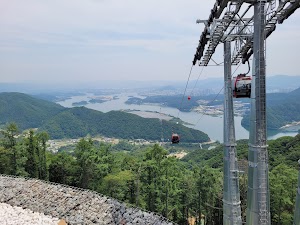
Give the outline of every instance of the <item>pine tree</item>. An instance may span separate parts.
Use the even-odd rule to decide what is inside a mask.
[[[30,129],[29,134],[26,140],[27,159],[27,161],[25,167],[26,172],[28,173],[30,177],[37,178],[38,178],[39,173],[38,166],[38,157],[37,153],[38,147],[36,138],[34,135],[34,131]]]
[[[14,123],[9,123],[4,130],[1,130],[1,133],[4,137],[3,144],[4,148],[9,150],[11,153],[10,162],[11,160],[11,174],[13,175],[17,175],[17,155],[16,142],[17,144],[16,138],[18,133],[18,129],[16,124]]]
[[[39,143],[38,147],[38,151],[39,167],[39,178],[45,180],[47,179],[47,173],[46,156],[46,148],[47,148],[46,144],[49,139],[49,136],[47,132],[42,132],[37,135],[37,139]]]

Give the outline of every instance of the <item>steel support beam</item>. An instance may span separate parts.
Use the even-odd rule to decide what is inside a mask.
[[[238,169],[236,149],[235,131],[234,120],[233,102],[231,78],[231,42],[224,42],[224,81],[225,85],[224,102],[224,133],[223,131],[224,139],[224,180],[223,203],[223,225],[241,225],[242,223],[241,214],[239,184]]]
[[[265,9],[266,0],[258,0],[254,5],[254,21],[253,68],[253,73],[251,97],[251,113],[249,146],[248,159],[248,181],[247,204],[247,225],[270,225],[270,206],[268,168],[268,155],[266,142],[267,138],[266,131],[266,74],[265,51],[265,20],[266,16]]]

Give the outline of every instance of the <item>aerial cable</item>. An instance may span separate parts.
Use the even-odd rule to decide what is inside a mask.
[[[209,104],[213,103],[217,98],[220,94],[221,92],[224,88],[224,86],[223,86],[215,97],[212,101],[207,104]],[[205,109],[202,113],[202,114],[198,121],[195,123],[193,128],[195,128],[195,127],[200,121],[204,115],[206,111]]]
[[[161,146],[164,141],[163,128],[163,117],[162,119],[163,116],[161,112],[161,106],[160,109],[160,114],[159,112],[160,117],[161,131]]]
[[[248,66],[248,70],[246,74],[245,72],[245,75],[249,74],[250,70],[251,70],[249,60],[247,60]]]
[[[221,92],[224,88],[224,86],[223,86],[215,97],[212,101],[208,103],[208,105],[214,102],[220,94]],[[205,110],[200,114],[202,114],[201,116],[195,124],[194,124],[193,128],[195,128],[195,127],[200,121],[203,117],[205,113],[207,110]],[[239,63],[239,64],[232,74],[231,75],[232,77],[241,65],[241,63]],[[249,66],[250,68],[250,64],[248,64]]]
[[[182,107],[182,105],[186,92],[190,78],[192,72],[193,66],[194,65],[192,65],[190,70],[187,82],[185,88],[184,93],[182,97],[178,113],[177,117],[179,118],[179,114]]]
[[[240,62],[236,69],[234,71],[231,75],[231,78],[233,76],[241,65],[243,63]],[[248,62],[249,72],[247,74],[250,72],[250,65],[248,60]]]
[[[219,210],[222,210],[223,208],[213,206],[207,203],[204,203],[205,205],[211,208]]]
[[[201,71],[199,75],[193,88],[190,94],[191,97],[192,95],[194,90],[199,80],[199,79],[201,76],[203,72],[204,68],[204,66],[203,66]]]
[[[223,62],[217,63],[212,57],[211,59],[216,65],[213,66],[219,66],[225,63]]]

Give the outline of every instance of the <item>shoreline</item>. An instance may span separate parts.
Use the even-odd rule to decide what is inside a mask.
[[[298,121],[294,121],[294,122],[287,124],[279,128],[279,130],[281,130],[293,132],[298,132],[296,131],[300,130],[300,121],[296,122]]]

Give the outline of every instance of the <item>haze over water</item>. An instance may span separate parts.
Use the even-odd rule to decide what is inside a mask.
[[[202,115],[201,113],[191,112],[181,112],[177,109],[169,107],[163,107],[159,105],[145,105],[125,104],[125,101],[131,96],[144,98],[135,93],[127,93],[125,94],[113,95],[119,97],[119,99],[103,102],[105,103],[88,103],[85,107],[103,112],[105,113],[114,110],[130,110],[153,111],[160,112],[163,114],[167,114],[175,117],[179,117],[183,121],[193,125],[186,125],[186,126],[205,132],[212,140],[217,141],[223,142],[223,116],[216,116]],[[235,131],[237,140],[242,139],[249,139],[249,133],[246,129],[241,126],[242,117],[236,115],[235,120]],[[64,101],[59,102],[57,103],[65,107],[74,107],[71,103],[83,101],[88,101],[91,99],[88,97],[96,97],[92,94],[88,94],[84,96],[74,96]],[[272,133],[268,132],[268,139],[275,139],[284,136],[295,136],[298,132],[282,132]]]

